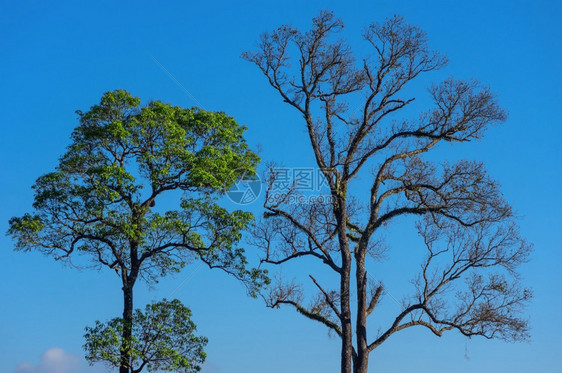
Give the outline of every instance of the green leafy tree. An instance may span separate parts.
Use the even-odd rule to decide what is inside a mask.
[[[203,347],[208,343],[205,337],[195,336],[196,326],[191,320],[191,311],[178,300],[168,301],[164,300],[157,303],[147,305],[144,314],[139,308],[134,311],[132,318],[131,338],[127,347],[130,353],[129,370],[134,373],[140,372],[145,368],[149,371],[169,371],[185,373],[198,372],[206,357]],[[126,324],[123,318],[115,318],[105,323],[97,321],[95,326],[86,328],[85,340],[86,359],[91,363],[103,362],[112,367],[121,367],[121,337]]]
[[[475,81],[461,81],[450,78],[429,88],[428,108],[417,117],[409,118],[414,100],[411,83],[431,71],[439,69],[446,64],[446,58],[429,48],[425,33],[398,16],[368,26],[363,34],[369,53],[356,63],[352,48],[336,35],[344,26],[331,12],[322,12],[313,21],[312,29],[304,32],[287,25],[263,35],[255,52],[244,53],[244,57],[257,65],[283,100],[301,115],[315,161],[330,189],[330,203],[293,204],[300,197],[295,187],[279,199],[273,191],[278,175],[271,171],[265,204],[265,220],[254,228],[255,243],[264,250],[263,261],[276,265],[306,258],[318,261],[333,274],[335,290],[312,276],[312,266],[306,268],[318,296],[307,299],[302,285],[296,281],[274,285],[267,299],[270,307],[289,306],[310,319],[323,324],[341,339],[341,373],[367,373],[370,354],[392,336],[412,327],[423,327],[438,336],[453,329],[464,335],[517,341],[528,338],[528,322],[520,313],[532,293],[519,285],[517,267],[527,259],[531,246],[521,238],[512,210],[481,163],[463,160],[453,164],[436,162],[429,156],[439,144],[469,142],[480,138],[489,126],[505,121],[506,115],[489,89]],[[419,275],[413,278],[413,294],[404,298],[403,309],[390,319],[381,318],[378,305],[385,294],[384,276],[376,272],[375,260],[384,259],[384,228],[407,216],[420,218],[417,227],[423,258]],[[411,248],[412,258],[420,251]],[[373,328],[373,321],[377,322],[381,329]]]
[[[140,99],[121,89],[103,94],[101,102],[85,113],[78,111],[80,125],[73,131],[71,143],[55,171],[40,177],[35,184],[34,213],[11,219],[8,233],[16,240],[16,250],[38,250],[59,260],[70,260],[77,254],[88,257],[95,267],[106,267],[114,270],[121,279],[124,301],[120,373],[130,372],[131,353],[129,349],[133,324],[133,289],[139,277],[152,283],[169,272],[178,272],[188,260],[199,259],[212,268],[219,268],[233,275],[246,285],[251,295],[268,279],[263,271],[248,268],[243,249],[238,247],[241,232],[251,219],[251,214],[241,211],[230,212],[217,204],[217,198],[243,174],[255,172],[258,156],[249,149],[243,137],[244,129],[226,114],[179,107],[156,101],[141,107]],[[179,209],[163,212],[155,210],[161,197],[174,192],[183,192]]]

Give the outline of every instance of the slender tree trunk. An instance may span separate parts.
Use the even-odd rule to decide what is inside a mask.
[[[357,299],[356,337],[357,349],[357,357],[354,366],[354,373],[367,373],[369,352],[368,350],[366,324],[367,312],[367,274],[365,268],[365,256],[359,248],[360,252],[356,259],[356,263]]]
[[[351,316],[350,303],[350,272],[351,264],[349,260],[349,252],[346,259],[342,260],[342,272],[340,284],[341,303],[340,308],[342,319],[342,338],[341,361],[341,373],[352,373],[352,367],[353,353]],[[342,257],[346,257],[345,253]]]
[[[132,324],[133,302],[133,285],[128,281],[123,287],[124,304],[123,313],[124,326],[122,334],[121,357],[121,365],[118,373],[130,373],[130,355],[129,344],[131,340],[132,334]]]
[[[350,299],[350,288],[351,266],[352,259],[347,238],[347,218],[345,202],[345,197],[339,197],[335,215],[338,222],[338,238],[342,260],[340,284],[340,306],[342,333],[341,366],[341,373],[351,373],[353,362],[353,332],[351,320]],[[345,196],[345,192],[341,192],[340,196]]]
[[[128,373],[132,372],[130,346],[132,338],[132,332],[133,322],[132,318],[133,314],[133,289],[139,272],[140,266],[137,253],[138,245],[137,241],[130,241],[130,248],[131,268],[129,274],[124,268],[122,273],[123,289],[124,302],[123,315],[124,324],[123,326],[121,352],[121,364],[119,373]]]

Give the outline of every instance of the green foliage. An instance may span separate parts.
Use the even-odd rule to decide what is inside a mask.
[[[141,107],[139,99],[122,90],[105,93],[100,102],[85,113],[78,111],[80,123],[73,133],[71,143],[55,171],[39,177],[34,186],[35,196],[33,213],[11,219],[8,233],[16,242],[16,250],[38,250],[57,259],[71,259],[75,253],[84,254],[96,267],[105,266],[115,271],[122,281],[125,302],[123,317],[87,329],[85,347],[90,361],[104,361],[113,366],[139,373],[142,369],[187,372],[197,371],[205,356],[202,349],[207,340],[193,336],[195,325],[189,320],[190,312],[177,301],[159,303],[149,306],[144,314],[138,310],[133,312],[132,290],[139,277],[153,283],[169,272],[176,272],[193,259],[200,259],[211,268],[220,268],[244,282],[251,296],[256,296],[258,289],[269,281],[264,270],[248,268],[244,250],[238,247],[242,232],[252,219],[252,215],[242,211],[228,211],[217,204],[217,199],[243,175],[255,173],[259,158],[248,147],[243,137],[245,129],[225,114],[178,107],[156,101]],[[178,207],[170,211],[155,210],[162,196],[178,190],[183,193]]]
[[[195,336],[196,326],[191,320],[191,311],[178,300],[166,301],[146,305],[144,313],[139,309],[135,310],[132,321],[132,338],[130,342],[125,344],[129,351],[131,356],[129,369],[133,372],[140,372],[144,367],[149,371],[169,371],[185,373],[198,372],[206,357],[203,349],[207,343],[207,338]],[[108,366],[119,368],[121,361],[121,350],[123,346],[121,338],[125,321],[121,318],[115,318],[105,323],[97,321],[95,327],[86,327],[85,340],[86,359],[92,364],[96,362],[105,362]]]
[[[178,271],[185,263],[195,258],[201,259],[211,267],[221,268],[244,281],[252,294],[268,279],[261,270],[247,270],[244,251],[237,247],[242,231],[252,218],[250,214],[240,211],[228,212],[215,202],[241,175],[255,173],[258,157],[248,147],[243,137],[245,129],[224,113],[182,108],[156,101],[141,107],[139,99],[122,90],[105,93],[99,103],[86,112],[78,112],[80,123],[72,135],[72,141],[55,171],[38,178],[35,187],[34,213],[11,219],[8,234],[15,238],[17,250],[39,250],[58,259],[69,258],[75,251],[87,255],[97,267],[103,265],[113,269],[129,271],[133,279],[138,276],[153,282],[166,273]],[[153,210],[162,195],[174,190],[184,192],[180,208],[163,213]]]

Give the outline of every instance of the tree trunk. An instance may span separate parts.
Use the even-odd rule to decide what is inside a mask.
[[[351,321],[350,298],[350,288],[351,266],[352,260],[347,238],[347,220],[345,198],[340,197],[345,194],[345,192],[340,194],[338,201],[338,205],[335,211],[336,218],[338,222],[338,239],[342,261],[340,277],[340,306],[342,333],[341,366],[341,373],[351,373],[353,362],[353,333]]]
[[[124,303],[123,314],[123,327],[121,349],[121,365],[118,373],[131,373],[133,369],[131,360],[130,343],[131,345],[133,320],[132,321],[133,309],[133,288],[140,269],[140,264],[137,253],[138,243],[135,241],[131,241],[130,246],[131,269],[128,274],[124,268],[122,274]]]
[[[123,286],[124,306],[123,311],[123,315],[124,325],[122,334],[121,355],[121,365],[118,373],[130,373],[130,354],[129,345],[131,340],[132,334],[132,324],[133,302],[133,284],[128,283]]]
[[[340,284],[341,303],[340,308],[342,319],[342,338],[341,361],[341,373],[352,373],[352,367],[353,354],[352,333],[351,317],[350,304],[350,265],[349,261],[344,259],[342,265],[342,274]]]
[[[357,292],[357,308],[356,331],[357,357],[354,363],[354,373],[367,373],[369,352],[368,352],[366,324],[367,312],[367,275],[364,264],[365,260],[364,255],[359,254],[356,260],[357,265],[356,270]]]

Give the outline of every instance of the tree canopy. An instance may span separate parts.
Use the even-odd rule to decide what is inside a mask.
[[[196,326],[191,320],[191,311],[177,299],[170,301],[165,300],[147,305],[143,313],[139,308],[134,311],[132,319],[132,336],[128,348],[131,354],[130,365],[131,372],[138,373],[145,368],[149,371],[169,371],[185,373],[198,372],[207,355],[203,350],[208,338],[195,336]],[[121,367],[121,338],[124,328],[124,318],[115,318],[105,323],[97,321],[94,327],[86,327],[85,340],[86,359],[91,363],[102,362],[111,367]]]
[[[398,331],[421,325],[440,337],[447,330],[455,330],[467,336],[521,340],[528,337],[528,322],[520,313],[532,293],[518,282],[517,267],[527,259],[531,246],[520,236],[511,207],[504,199],[498,185],[486,172],[482,164],[474,161],[440,162],[426,155],[443,143],[463,143],[481,138],[488,127],[505,121],[506,114],[489,88],[474,80],[447,79],[429,87],[429,108],[413,118],[409,116],[415,97],[411,82],[446,65],[447,58],[429,48],[425,32],[398,16],[367,26],[362,34],[370,53],[357,60],[348,42],[336,36],[345,25],[330,12],[324,11],[313,19],[311,30],[303,32],[287,24],[262,35],[256,50],[244,53],[243,57],[257,66],[283,101],[301,114],[316,165],[329,187],[329,199],[305,204],[292,203],[301,191],[292,186],[282,198],[272,192],[279,176],[274,167],[269,174],[264,219],[255,226],[253,242],[263,249],[263,262],[279,265],[306,257],[313,258],[330,269],[339,285],[332,290],[313,276],[311,266],[308,275],[318,292],[315,297],[306,297],[302,283],[278,281],[265,299],[270,307],[291,306],[308,318],[321,323],[341,338],[341,373],[366,373],[370,353]],[[421,238],[420,246],[426,253],[419,276],[413,278],[414,294],[404,298],[403,309],[378,331],[368,328],[368,317],[373,315],[385,293],[384,278],[370,269],[370,258],[380,260],[385,247],[383,228],[406,216],[418,217],[417,230]]]
[[[20,250],[37,249],[58,259],[70,259],[72,253],[88,254],[94,265],[104,265],[126,275],[132,268],[146,279],[153,280],[169,271],[176,271],[194,255],[211,266],[221,268],[243,279],[258,279],[260,273],[246,271],[243,250],[233,247],[240,237],[240,231],[251,218],[251,214],[240,211],[229,212],[216,203],[216,196],[225,191],[241,174],[254,172],[258,158],[247,146],[242,136],[245,129],[224,113],[214,113],[196,109],[186,109],[156,101],[140,108],[140,100],[125,91],[106,92],[100,103],[85,113],[79,112],[80,124],[72,134],[72,142],[55,171],[40,177],[35,185],[34,213],[11,219],[9,232],[16,240],[16,248]],[[179,210],[156,212],[155,205],[159,196],[172,189],[184,191]]]

